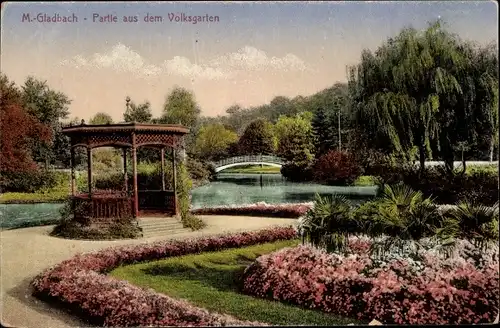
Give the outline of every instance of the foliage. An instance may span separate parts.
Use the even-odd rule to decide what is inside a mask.
[[[189,173],[190,178],[194,181],[206,181],[210,179],[212,173],[210,167],[206,164],[190,157],[188,157],[186,163],[187,169]]]
[[[498,67],[498,60],[495,54],[482,50],[462,41],[444,29],[440,21],[431,24],[425,31],[420,32],[415,29],[407,28],[394,38],[390,39],[373,54],[366,50],[362,53],[362,59],[360,64],[350,69],[349,85],[351,94],[355,121],[373,148],[380,148],[408,159],[410,151],[414,146],[418,147],[421,172],[424,168],[424,161],[437,155],[445,161],[447,175],[453,175],[453,163],[456,153],[455,148],[461,142],[474,143],[485,130],[491,141],[498,130],[498,119],[494,122],[494,118],[498,116],[498,78],[496,74]]]
[[[328,251],[342,251],[346,249],[349,234],[356,231],[350,231],[353,224],[351,212],[351,204],[345,197],[337,195],[323,198],[316,194],[314,206],[306,214],[303,220],[300,228],[302,232],[302,238],[314,246],[324,248]]]
[[[194,153],[200,158],[207,160],[217,160],[228,155],[228,150],[231,145],[237,143],[238,139],[238,135],[234,132],[225,128],[222,124],[212,124],[210,125],[203,125],[198,132],[195,145]]]
[[[282,176],[291,181],[298,182],[312,181],[313,173],[312,166],[303,162],[301,163],[290,162],[282,165],[280,172],[281,172]]]
[[[161,123],[172,124],[179,124],[191,128],[195,126],[201,111],[192,92],[180,87],[175,87],[167,96],[160,121]]]
[[[94,125],[100,125],[113,124],[113,120],[110,115],[104,112],[98,112],[89,120],[89,124]]]
[[[312,125],[314,136],[314,145],[316,150],[315,154],[317,158],[325,154],[330,150],[335,149],[340,150],[341,143],[345,133],[350,127],[350,123],[351,119],[348,115],[348,92],[347,85],[338,83],[336,83],[331,89],[328,95],[330,98],[316,103],[318,107],[314,112],[314,116],[312,120]],[[340,140],[339,139],[339,118],[341,126],[340,127],[341,131]]]
[[[24,192],[33,193],[37,191],[41,193],[46,192],[57,186],[58,182],[56,173],[50,171],[40,170],[33,170],[35,171],[21,172],[4,172],[0,178],[0,189],[4,192]]]
[[[192,231],[201,229],[205,227],[206,223],[202,220],[193,215],[189,212],[190,208],[191,198],[191,191],[193,186],[193,182],[190,177],[186,165],[179,163],[177,167],[177,182],[178,180],[177,189],[179,206],[179,210],[181,217],[181,221],[184,227],[193,229]]]
[[[316,160],[314,167],[314,179],[319,182],[330,185],[352,185],[356,179],[360,177],[363,172],[360,166],[358,165],[354,156],[346,152],[330,151]]]
[[[128,239],[134,239],[142,236],[141,230],[137,225],[125,223],[111,222],[111,223],[99,226],[89,226],[71,220],[67,220],[56,225],[50,234],[51,236],[78,240],[105,240]]]
[[[315,203],[302,220],[299,226],[304,238],[313,245],[335,251],[345,250],[346,241],[348,236],[354,234],[363,234],[375,239],[371,254],[379,258],[384,258],[390,249],[418,248],[422,239],[433,238],[442,242],[444,246],[453,246],[452,241],[457,238],[465,238],[483,245],[498,240],[498,207],[490,208],[482,206],[461,204],[457,210],[444,211],[434,204],[432,198],[426,198],[422,192],[416,191],[402,184],[392,186],[384,184],[381,196],[354,209],[348,203],[344,198],[336,196],[332,198],[316,196]],[[443,247],[445,252],[450,250]]]
[[[256,155],[261,154],[266,155],[270,155],[274,154],[275,150],[275,137],[272,124],[267,121],[263,119],[259,119],[250,123],[245,129],[243,133],[238,142],[238,149],[241,154],[252,155]]]
[[[487,206],[471,201],[464,200],[457,203],[456,207],[449,209],[447,215],[450,219],[442,230],[450,238],[470,238],[478,248],[483,248],[492,242],[498,244],[499,228],[499,206],[498,202],[491,206]]]
[[[274,325],[334,325],[356,321],[354,320],[341,318],[317,311],[304,309],[283,303],[260,299],[239,293],[239,277],[247,265],[259,256],[286,247],[298,245],[298,240],[286,240],[278,242],[262,244],[218,252],[203,253],[171,258],[164,260],[120,267],[112,271],[110,275],[119,279],[128,281],[143,288],[152,288],[156,291],[178,299],[185,299],[194,305],[205,308],[209,311],[216,311],[231,315],[240,320],[248,320],[259,321]]]
[[[426,168],[419,176],[418,167],[410,165],[406,166],[403,165],[399,166],[391,166],[384,169],[384,165],[378,168],[378,175],[372,169],[371,174],[378,176],[382,184],[395,184],[401,182],[409,186],[414,190],[420,191],[427,197],[433,196],[436,202],[443,204],[452,204],[465,198],[488,205],[493,205],[498,199],[498,173],[493,170],[482,170],[470,171],[470,174],[448,176],[446,170],[439,166]]]
[[[143,289],[102,274],[123,265],[196,253],[214,251],[296,238],[296,234],[293,228],[276,228],[253,232],[247,232],[229,235],[182,241],[171,240],[147,244],[106,249],[99,252],[76,256],[53,267],[40,274],[32,281],[33,295],[46,300],[57,301],[65,307],[77,309],[78,313],[96,325],[117,326],[160,326],[175,325],[180,326],[241,325],[250,324],[250,322],[240,321],[228,316],[210,313],[206,310],[194,307],[186,302],[173,299],[167,296]],[[134,311],[120,310],[125,308],[134,309]]]
[[[149,123],[150,123],[152,118],[151,103],[147,102],[137,105],[133,102],[130,102],[130,97],[126,98],[127,107],[125,112],[123,116],[125,122]]]
[[[63,93],[52,89],[47,85],[46,81],[40,81],[29,75],[21,89],[21,95],[23,106],[29,114],[37,119],[38,121],[51,129],[51,136],[49,140],[35,138],[31,140],[31,149],[34,161],[48,164],[56,161],[61,162],[67,161],[65,157],[60,158],[61,154],[64,156],[63,145],[59,143],[54,143],[54,139],[63,138],[60,134],[59,123],[59,119],[66,119],[69,113],[69,107],[71,100]]]
[[[49,143],[52,138],[51,129],[39,121],[36,116],[29,113],[25,108],[23,104],[21,91],[3,74],[0,77],[0,119],[2,132],[0,135],[0,147],[2,158],[1,172],[3,182],[6,179],[4,174],[19,172],[35,172],[37,168],[33,158],[33,150],[31,146],[33,142]]]
[[[367,253],[371,246],[368,240],[360,238],[350,238],[349,243],[350,252],[345,256],[327,253],[309,246],[303,246],[288,248],[260,257],[246,269],[242,277],[243,291],[250,295],[286,302],[332,314],[368,320],[375,319],[385,324],[419,324],[454,324],[491,323],[498,313],[499,292],[498,247],[492,249],[486,254],[479,252],[466,242],[462,242],[459,252],[452,258],[446,260],[437,255],[431,246],[421,250],[417,259],[413,260],[410,253],[384,261],[373,261]]]
[[[313,144],[311,120],[311,112],[304,112],[293,117],[281,116],[276,123],[275,128],[278,144],[277,154],[288,163],[292,163],[299,167],[308,167],[313,159]]]
[[[293,218],[297,218],[305,214],[310,208],[312,204],[306,203],[302,204],[273,204],[257,203],[257,204],[233,206],[227,207],[227,206],[208,208],[203,208],[191,210],[191,214],[202,215],[230,215],[251,216],[270,217]]]

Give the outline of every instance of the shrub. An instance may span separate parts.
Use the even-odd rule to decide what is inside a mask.
[[[191,214],[202,215],[230,215],[251,216],[270,217],[293,218],[297,218],[305,214],[311,207],[313,203],[287,204],[275,204],[257,203],[257,204],[233,206],[225,206],[210,208],[203,208],[191,210]]]
[[[0,176],[0,188],[1,192],[22,192],[33,193],[39,190],[48,190],[54,188],[60,180],[60,176],[56,172],[45,170],[34,170],[36,171],[22,172],[3,172]]]
[[[307,164],[299,164],[292,162],[286,163],[281,166],[280,173],[288,180],[298,182],[308,181],[312,180],[313,174],[312,168]]]
[[[206,227],[206,223],[201,219],[190,213],[186,213],[182,218],[182,222],[184,227],[192,229],[193,231],[202,229]]]
[[[192,180],[208,180],[210,177],[211,173],[208,167],[203,163],[192,158],[188,157],[186,164],[187,165],[187,169]]]
[[[286,302],[339,315],[368,320],[375,319],[386,324],[464,324],[493,322],[498,312],[499,282],[498,259],[498,247],[483,256],[479,253],[480,260],[476,266],[470,262],[471,258],[467,254],[473,247],[464,240],[460,251],[453,259],[445,260],[436,256],[432,249],[420,251],[420,258],[413,261],[408,254],[383,262],[372,260],[366,255],[371,243],[366,240],[354,238],[349,241],[353,252],[348,256],[331,254],[306,246],[285,249],[260,257],[246,269],[242,277],[242,290],[247,294]]]
[[[322,247],[329,251],[335,251],[344,249],[349,233],[357,232],[355,228],[356,224],[352,219],[351,210],[351,204],[345,197],[336,195],[323,198],[316,194],[314,206],[306,213],[305,217],[300,226],[302,233],[303,241],[306,240],[313,245],[317,247]]]
[[[360,177],[363,172],[361,168],[357,163],[355,157],[349,153],[345,152],[333,151],[333,150],[317,159],[316,163],[314,165],[314,180],[329,185],[352,185],[356,179]]]
[[[444,167],[439,166],[435,167],[427,167],[424,171],[423,175],[420,175],[418,167],[410,165],[405,166],[394,167],[379,173],[379,178],[382,184],[395,184],[401,182],[409,186],[414,190],[421,191],[425,197],[434,197],[436,202],[443,204],[452,204],[464,199],[479,201],[484,204],[491,205],[498,201],[498,173],[486,170],[473,171],[469,174],[450,176],[446,173]]]
[[[80,315],[97,325],[114,326],[187,326],[236,325],[263,324],[237,320],[230,316],[211,313],[201,308],[197,308],[184,301],[177,300],[150,290],[146,291],[127,282],[102,275],[121,265],[156,260],[164,258],[252,245],[262,243],[293,239],[297,237],[295,230],[290,227],[267,229],[255,232],[248,232],[180,241],[171,240],[147,244],[112,248],[89,254],[80,254],[49,269],[37,276],[32,282],[34,296],[47,300],[55,301],[68,308],[77,310]]]

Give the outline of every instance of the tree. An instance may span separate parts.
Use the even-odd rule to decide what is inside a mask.
[[[45,162],[46,166],[50,163],[58,160],[60,161],[66,159],[56,158],[56,153],[63,153],[61,149],[56,149],[60,144],[54,144],[54,138],[61,138],[60,133],[59,120],[67,118],[71,101],[64,93],[53,90],[47,85],[46,81],[42,81],[38,80],[33,77],[28,77],[22,87],[22,96],[23,106],[30,115],[36,118],[39,122],[48,126],[52,129],[52,138],[46,140],[36,139],[32,140],[31,146],[33,157],[36,162]]]
[[[147,123],[151,122],[152,117],[151,106],[148,101],[142,104],[137,105],[133,102],[130,101],[130,97],[127,97],[126,100],[127,107],[124,116],[124,122],[130,122]]]
[[[216,124],[206,125],[201,127],[197,136],[194,150],[198,157],[209,160],[217,159],[223,156],[227,155],[227,151],[230,146],[238,141],[238,135],[234,132],[225,128],[222,124]]]
[[[0,169],[2,174],[20,172],[30,172],[37,169],[36,163],[32,160],[32,153],[30,148],[33,138],[42,142],[48,142],[52,137],[52,132],[49,126],[42,124],[37,118],[30,114],[23,108],[22,93],[3,73],[0,77],[0,112],[1,132],[0,136],[1,162]]]
[[[475,58],[473,48],[442,28],[441,22],[437,21],[422,32],[406,27],[397,37],[390,39],[373,54],[369,51],[363,51],[360,64],[350,70],[349,84],[355,112],[356,123],[373,146],[382,148],[410,161],[412,147],[418,147],[421,172],[423,171],[425,160],[436,154],[445,161],[447,172],[452,175],[457,143],[462,142],[473,143],[476,123],[475,119],[481,111],[491,107],[495,100],[491,97],[480,98],[475,91],[478,85],[484,84],[488,94],[493,94],[493,87],[498,80],[490,74],[484,76],[479,69],[474,69]]]
[[[167,97],[164,107],[163,114],[161,118],[161,123],[172,124],[180,124],[190,128],[195,126],[200,116],[201,110],[196,101],[193,93],[183,88],[175,87]]]
[[[250,123],[245,129],[243,134],[240,138],[238,144],[238,148],[241,154],[273,154],[276,147],[276,143],[272,124],[266,120],[262,119],[258,119]]]
[[[89,120],[89,124],[94,125],[98,125],[113,124],[113,120],[109,114],[102,112],[98,112]]]
[[[307,112],[290,117],[282,115],[278,120],[275,126],[275,129],[278,141],[278,147],[277,154],[289,163],[293,163],[298,167],[308,167],[313,159],[313,138],[311,120],[313,113]]]

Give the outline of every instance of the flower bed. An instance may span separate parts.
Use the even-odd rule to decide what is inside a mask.
[[[225,206],[209,208],[204,208],[192,210],[191,213],[198,215],[227,215],[250,216],[275,217],[288,218],[297,218],[304,215],[313,205],[313,203],[281,204],[268,204],[261,202],[262,203],[234,206]]]
[[[104,274],[119,266],[144,261],[150,261],[164,258],[252,245],[262,243],[293,239],[297,237],[295,230],[290,228],[275,228],[258,231],[179,241],[172,240],[148,244],[107,249],[94,253],[80,254],[47,270],[35,278],[32,283],[34,289],[33,294],[39,298],[57,302],[75,311],[94,324],[108,326],[210,326],[233,325],[262,325],[262,323],[242,321],[226,315],[211,313],[203,309],[195,307],[184,301],[174,299],[150,290],[146,291],[127,282],[117,280]]]
[[[441,256],[433,247],[419,251],[415,261],[407,254],[392,255],[384,260],[372,260],[368,255],[370,240],[354,238],[350,240],[351,254],[344,256],[327,253],[309,246],[301,246],[285,249],[260,257],[247,268],[242,278],[242,290],[248,294],[290,302],[308,308],[313,308],[349,317],[370,320],[374,319],[387,324],[449,324],[492,323],[498,313],[499,305],[499,284],[498,247],[493,247],[484,253],[466,241],[461,241],[455,254],[447,259]]]

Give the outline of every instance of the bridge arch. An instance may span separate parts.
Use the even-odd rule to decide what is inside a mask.
[[[280,157],[264,155],[248,155],[244,156],[237,156],[224,159],[216,162],[212,162],[216,172],[219,172],[223,170],[231,167],[249,165],[264,165],[277,167],[281,168],[284,162]]]

